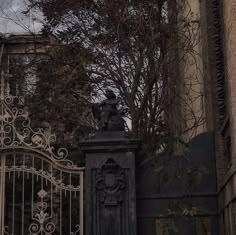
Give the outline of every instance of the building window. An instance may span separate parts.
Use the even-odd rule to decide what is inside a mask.
[[[34,58],[32,55],[22,54],[14,55],[7,55],[6,57],[7,59],[6,72],[9,89],[10,94],[14,95],[23,96],[31,94],[31,95],[34,93],[36,85],[36,69],[35,65]]]

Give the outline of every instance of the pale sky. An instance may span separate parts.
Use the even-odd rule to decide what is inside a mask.
[[[26,9],[26,1],[28,0],[0,0],[0,33],[7,33],[28,32],[36,32],[40,31],[41,27],[41,23],[35,20],[35,18],[40,18],[39,14],[38,16],[31,14],[31,17],[27,17],[22,14],[21,12]]]

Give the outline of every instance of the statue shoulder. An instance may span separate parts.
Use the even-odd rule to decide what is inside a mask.
[[[113,100],[108,100],[107,104],[113,105],[117,105],[119,102],[119,100],[115,99],[111,99]]]

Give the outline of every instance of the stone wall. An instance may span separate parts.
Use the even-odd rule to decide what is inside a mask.
[[[231,131],[231,138],[232,158],[232,162],[235,162],[236,158],[236,114],[235,116],[236,110],[236,79],[235,81],[236,73],[236,0],[228,0],[223,2],[223,14],[224,38],[225,60],[226,85],[226,89],[228,96],[227,96],[229,108],[230,121]]]
[[[236,73],[236,1],[234,0],[221,1],[222,13],[222,35],[223,41],[222,46],[224,50],[224,57],[225,79],[225,85],[227,108],[227,112],[228,116],[226,122],[231,124],[224,128],[228,128],[228,136],[230,136],[230,149],[231,147],[230,156],[229,155],[228,160],[224,153],[224,157],[226,162],[225,166],[226,170],[225,174],[220,183],[218,188],[219,194],[219,210],[220,218],[221,234],[226,234],[232,235],[236,233],[235,219],[236,217],[236,203],[235,205],[236,197],[235,183],[236,181],[236,125],[236,102],[235,104],[236,96],[236,79],[235,81]]]
[[[231,235],[236,234],[235,217],[236,219],[235,208],[236,192],[235,188],[236,176],[236,167],[235,163],[236,155],[236,115],[236,106],[235,102],[236,96],[236,53],[236,0],[230,0],[224,1],[222,0],[203,0],[201,3],[201,28],[203,40],[204,83],[206,92],[205,96],[209,98],[206,101],[206,114],[208,125],[215,133],[215,145],[216,163],[218,191],[217,189],[220,230],[221,235],[227,234]]]
[[[187,235],[191,234],[196,235],[218,235],[217,199],[216,186],[215,156],[214,151],[214,137],[213,133],[202,133],[192,140],[189,150],[183,156],[164,156],[157,159],[153,159],[138,167],[137,168],[137,219],[138,235],[164,235],[176,234]]]

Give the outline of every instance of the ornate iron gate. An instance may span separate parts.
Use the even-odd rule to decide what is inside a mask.
[[[30,124],[30,120],[26,111],[18,106],[23,104],[20,98],[11,96],[6,94],[2,78],[1,85],[0,108],[0,217],[0,235],[83,235],[83,168],[76,165],[68,158],[68,152],[65,148],[55,149],[52,145],[56,139],[54,135],[51,134],[49,129],[41,129],[33,130]]]

